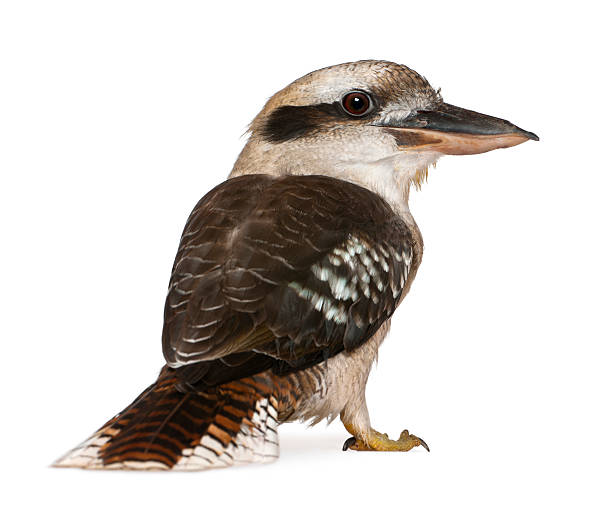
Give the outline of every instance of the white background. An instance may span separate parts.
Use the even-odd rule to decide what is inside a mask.
[[[2,405],[0,438],[3,504],[96,504],[610,504],[612,471],[610,263],[610,135],[609,18],[597,2],[493,2],[235,2],[27,1],[4,1],[0,8],[0,150]],[[399,454],[340,452],[346,434],[339,422],[309,430],[299,425],[281,426],[281,457],[275,464],[192,474],[100,472],[52,469],[47,466],[125,406],[155,378],[162,361],[160,342],[163,304],[170,269],[184,222],[197,199],[226,177],[243,144],[246,127],[270,95],[299,76],[323,66],[365,58],[388,59],[407,64],[427,77],[450,103],[502,117],[540,135],[542,141],[472,157],[447,157],[440,161],[423,190],[412,195],[412,208],[425,240],[425,257],[411,293],[399,310],[367,389],[373,426],[396,437],[404,427],[426,439],[432,449]]]

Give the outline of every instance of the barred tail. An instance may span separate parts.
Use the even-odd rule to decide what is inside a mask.
[[[90,438],[55,462],[53,466],[95,469],[153,470],[200,470],[253,462],[270,462],[278,457],[277,414],[277,400],[267,380],[259,375],[231,382],[204,392],[181,392],[176,389],[177,381],[172,370],[165,367],[157,381],[147,389],[127,408],[108,422]]]

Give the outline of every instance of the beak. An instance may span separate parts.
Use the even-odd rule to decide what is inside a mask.
[[[442,154],[461,155],[483,153],[494,149],[511,147],[529,140],[539,140],[538,136],[522,129],[505,120],[468,110],[448,104],[443,103],[434,110],[424,110],[392,125],[383,126],[384,130],[394,137],[400,149],[404,150],[425,151],[434,151]]]

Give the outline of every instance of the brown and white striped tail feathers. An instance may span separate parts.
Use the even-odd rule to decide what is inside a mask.
[[[144,391],[130,406],[108,422],[90,438],[55,462],[53,466],[92,469],[152,470],[202,470],[248,463],[263,463],[275,460],[278,456],[278,427],[277,400],[267,378],[259,375],[230,382],[220,386],[197,392],[182,392],[177,389],[178,380],[171,369],[164,367],[157,382]]]

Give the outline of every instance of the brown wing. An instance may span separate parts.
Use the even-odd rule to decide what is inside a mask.
[[[209,385],[253,374],[271,367],[281,372],[314,364],[343,350],[352,350],[367,340],[394,311],[411,270],[417,268],[413,258],[414,239],[405,224],[379,196],[357,185],[324,176],[288,176],[277,178],[261,175],[233,178],[216,187],[197,204],[186,225],[173,269],[166,303],[163,336],[164,355],[170,367],[183,369],[189,382],[204,378]]]

